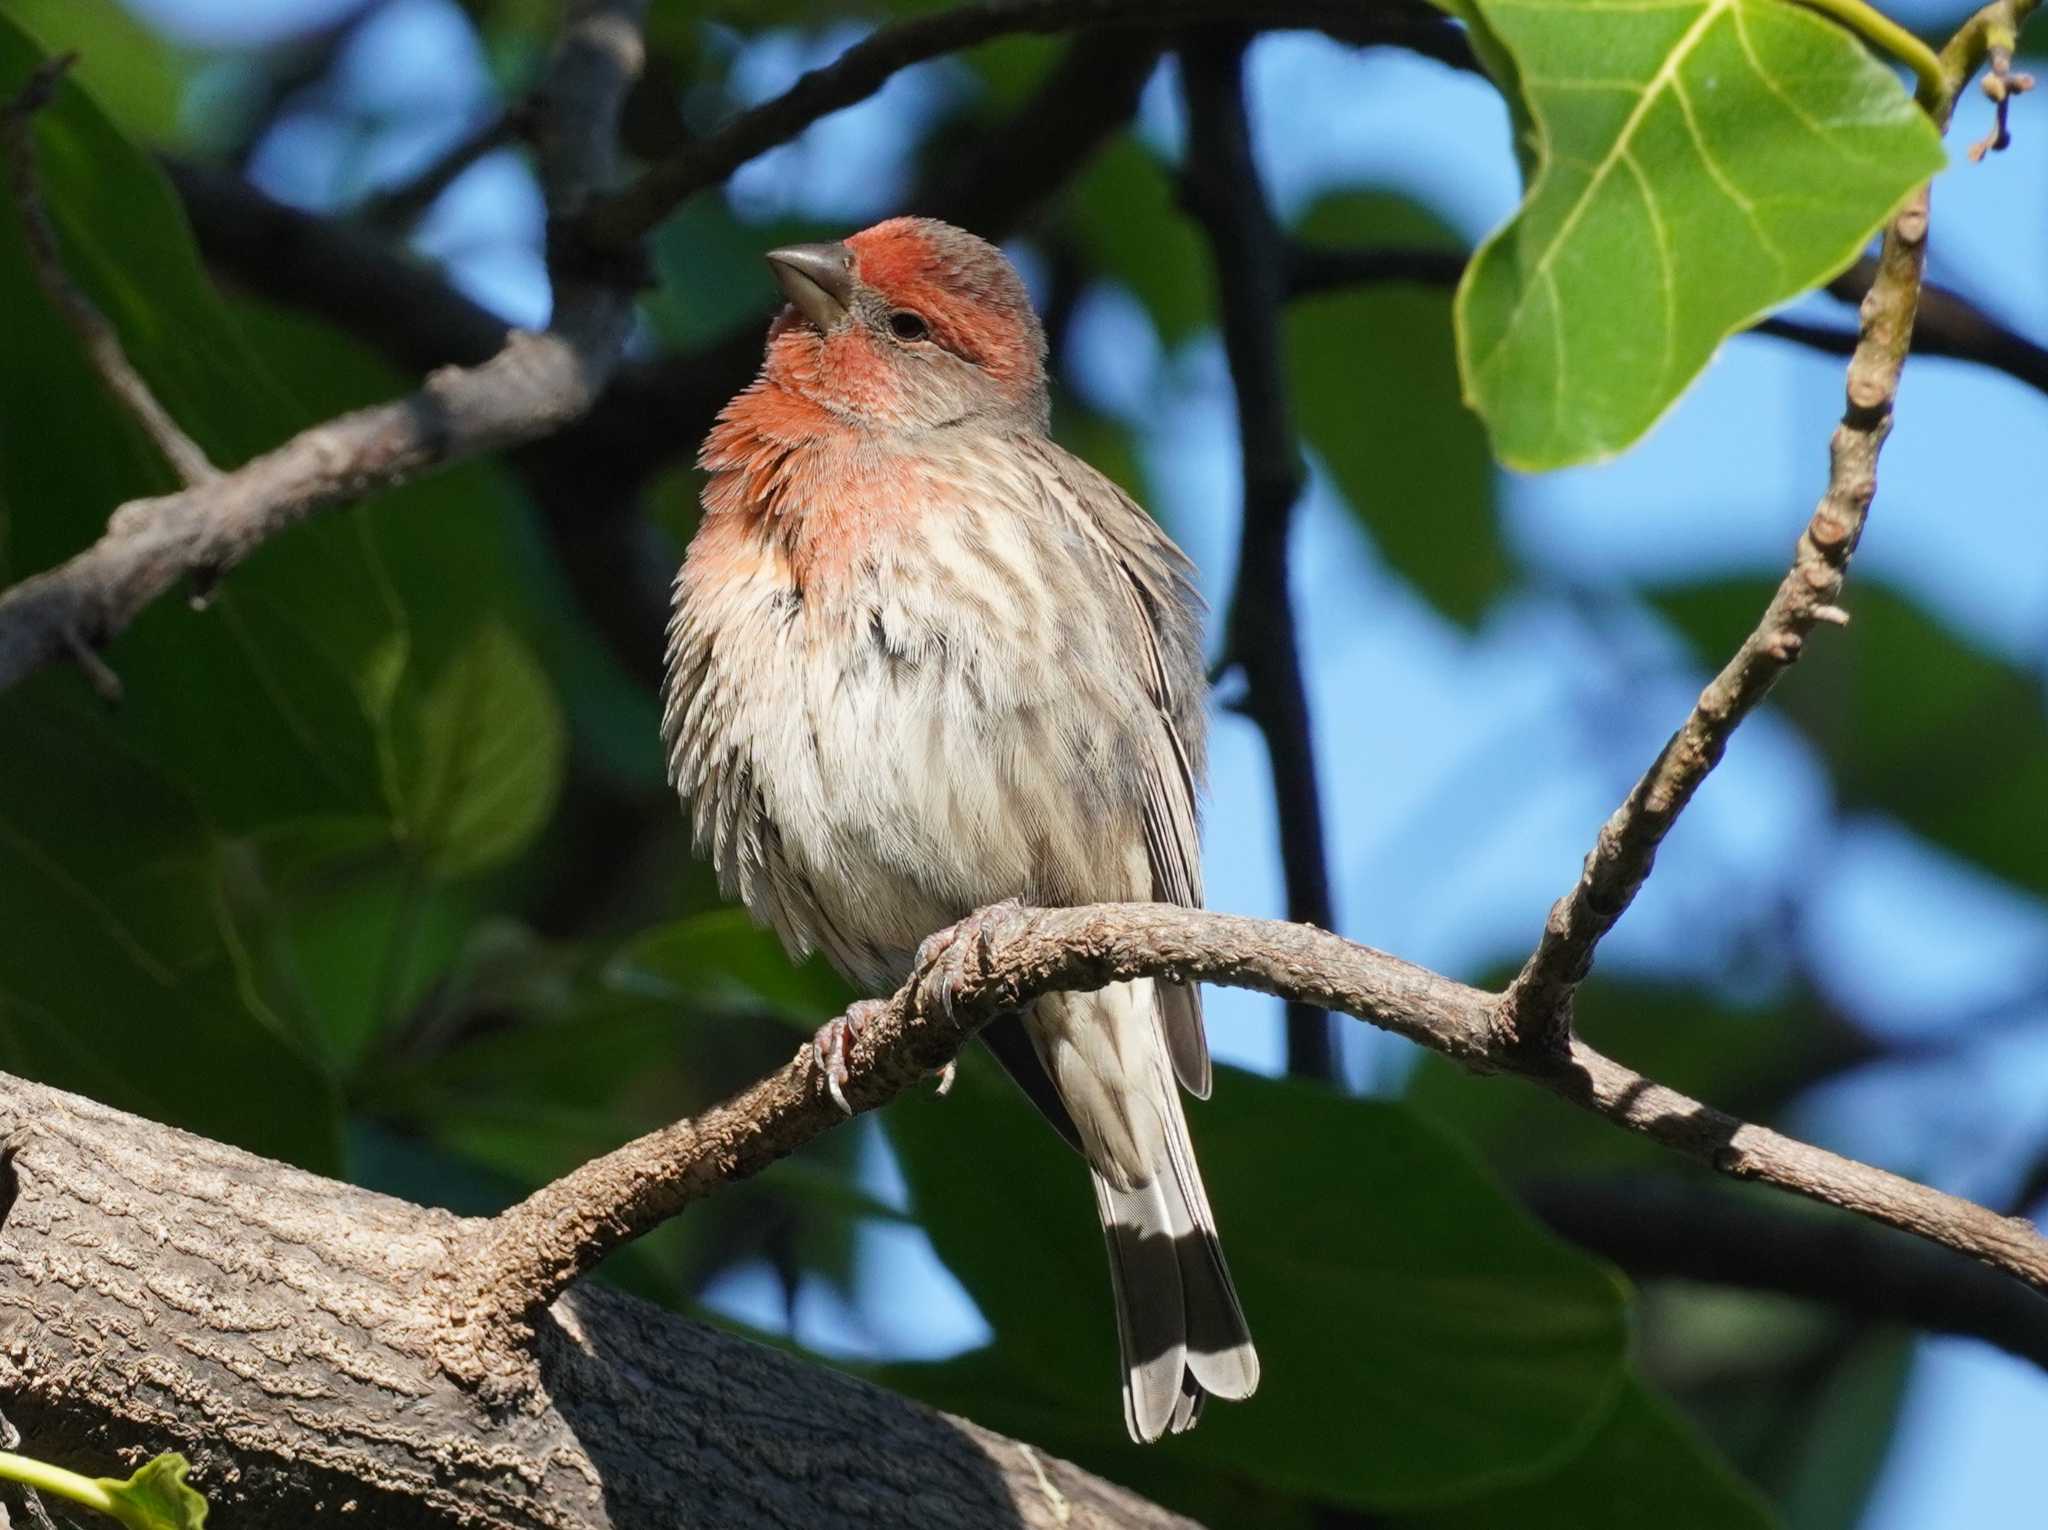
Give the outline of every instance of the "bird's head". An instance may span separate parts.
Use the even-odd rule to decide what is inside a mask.
[[[926,430],[970,418],[1017,418],[1043,428],[1046,408],[1044,335],[1019,274],[998,248],[980,238],[937,220],[904,217],[885,221],[839,242],[791,246],[766,256],[789,302],[770,329],[766,376],[858,426],[879,430]]]

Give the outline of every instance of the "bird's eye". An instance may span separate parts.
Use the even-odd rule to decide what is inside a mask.
[[[908,342],[926,339],[930,333],[930,325],[920,314],[906,310],[892,312],[888,321],[892,332],[896,338]]]

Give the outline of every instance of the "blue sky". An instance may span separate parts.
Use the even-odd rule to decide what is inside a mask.
[[[1626,600],[1632,586],[1711,572],[1778,573],[1824,482],[1826,439],[1840,408],[1841,362],[1766,339],[1736,339],[1648,441],[1606,466],[1500,482],[1505,535],[1539,591],[1500,605],[1470,634],[1445,622],[1386,568],[1328,482],[1317,476],[1300,519],[1296,591],[1326,787],[1339,926],[1345,934],[1457,973],[1523,954],[1605,817],[1705,680],[1677,644]],[[1827,1144],[1975,1195],[1996,1197],[2048,1131],[2048,1010],[2039,1002],[1988,1027],[1957,1024],[2048,974],[2048,910],[1877,819],[1837,824],[1827,773],[1788,726],[1768,713],[1751,721],[1671,839],[1648,890],[1605,948],[1602,963],[1766,989],[1774,974],[1755,970],[1754,911],[1797,900],[1803,953],[1836,999],[1884,1034],[1908,1039],[1951,1029],[1943,1062],[1852,1073],[1814,1102],[1799,1126]],[[1974,641],[2039,673],[2048,643],[2048,526],[2029,448],[2048,432],[2048,399],[1992,372],[1922,358],[1909,368],[1858,573],[1905,589]],[[1255,137],[1272,196],[1284,214],[1331,186],[1378,185],[1419,197],[1474,241],[1510,212],[1518,196],[1503,110],[1484,82],[1402,54],[1354,52],[1305,35],[1260,41],[1252,69]],[[314,206],[421,163],[489,110],[490,77],[460,13],[444,0],[393,0],[342,62],[346,100],[384,125],[369,135],[309,113],[286,123],[256,157],[256,174],[281,196]],[[1946,1339],[1922,1344],[1902,1430],[1866,1530],[2014,1523],[2036,1516],[2035,1452],[2048,1433],[2048,1377],[1983,1345]],[[1075,326],[1076,366],[1093,402],[1135,424],[1163,516],[1199,564],[1215,606],[1230,589],[1237,466],[1227,374],[1213,338],[1164,353],[1133,301],[1112,291],[1089,300]],[[2048,227],[2048,117],[2021,107],[2016,151],[1939,178],[1931,271],[2032,334],[2048,334],[2048,287],[2039,263]],[[744,169],[730,191],[743,208],[792,207],[857,226],[891,205],[916,123],[963,83],[957,65],[940,61]],[[503,153],[465,175],[419,236],[469,291],[522,323],[546,314],[539,199],[517,157]],[[807,1292],[799,1326],[824,1347],[935,1354],[976,1340],[980,1319],[910,1230],[875,1233],[896,1299],[845,1312],[826,1292]],[[1265,762],[1247,724],[1218,716],[1206,853],[1212,903],[1249,913],[1282,912]],[[242,0],[129,0],[168,29],[203,43],[252,43],[345,8],[346,0],[251,8]],[[1278,1025],[1270,1001],[1220,990],[1209,1001],[1217,1054],[1259,1068],[1278,1062]],[[844,37],[772,39],[739,56],[737,87],[762,97],[844,43]],[[1356,1027],[1346,1034],[1347,1055],[1362,1082],[1398,1079],[1405,1045]],[[765,1271],[732,1279],[717,1295],[735,1315],[774,1325],[780,1309]],[[1146,92],[1141,131],[1164,147],[1179,139],[1175,95],[1163,76]],[[1989,108],[1972,93],[1950,137],[1959,146],[1983,133]],[[1845,311],[1816,298],[1800,309],[1842,323]],[[1897,8],[1930,26],[1947,10]]]

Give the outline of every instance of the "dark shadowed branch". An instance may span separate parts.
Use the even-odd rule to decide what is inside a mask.
[[[1290,577],[1291,533],[1305,474],[1292,419],[1280,326],[1287,271],[1287,251],[1265,198],[1250,141],[1242,75],[1246,37],[1203,37],[1180,50],[1191,135],[1184,195],[1207,233],[1215,269],[1223,338],[1235,392],[1241,453],[1242,507],[1238,570],[1227,616],[1223,660],[1245,683],[1238,708],[1259,727],[1270,760],[1288,912],[1293,921],[1329,928],[1335,924],[1309,702],[1301,667]],[[1333,1042],[1325,1014],[1296,1001],[1287,1010],[1287,1060],[1293,1074],[1329,1080],[1335,1076]]]
[[[676,151],[593,211],[586,235],[595,244],[631,243],[656,226],[690,196],[721,181],[753,157],[793,137],[819,118],[871,96],[891,75],[914,64],[1005,36],[1110,27],[1162,28],[1211,21],[1243,26],[1242,0],[985,0],[910,19],[879,30],[831,62],[804,75],[789,91],[736,117],[720,132]],[[1387,22],[1377,27],[1352,0],[1268,0],[1259,17],[1262,27],[1324,27],[1353,42],[1418,43],[1456,62],[1469,58],[1425,7],[1400,0],[1386,6]]]
[[[1814,1215],[1662,1176],[1645,1174],[1541,1181],[1521,1187],[1522,1201],[1548,1226],[1571,1241],[1614,1262],[1639,1281],[1675,1280],[1774,1294],[1815,1302],[1852,1317],[1981,1339],[2048,1370],[2048,1301],[1990,1268],[1960,1259],[1954,1253],[1858,1221]]]

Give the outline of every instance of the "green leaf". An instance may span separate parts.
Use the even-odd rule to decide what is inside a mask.
[[[1766,1503],[1699,1439],[1670,1406],[1640,1382],[1629,1383],[1602,1428],[1569,1464],[1555,1474],[1437,1511],[1395,1518],[1389,1523],[1403,1530],[1491,1530],[1504,1525],[1520,1530],[1714,1530],[1768,1530],[1779,1522]]]
[[[1192,1131],[1263,1363],[1264,1384],[1251,1402],[1208,1409],[1197,1441],[1158,1447],[1274,1488],[1362,1507],[1414,1506],[1458,1499],[1559,1468],[1600,1426],[1624,1377],[1626,1291],[1604,1266],[1561,1245],[1509,1203],[1465,1150],[1403,1107],[1339,1097],[1306,1086],[1223,1070],[1211,1102],[1190,1105]],[[1116,1350],[1102,1246],[1081,1165],[979,1054],[965,1060],[952,1098],[906,1097],[885,1115],[919,1216],[940,1255],[980,1305],[1018,1384],[967,1409],[993,1428],[1027,1427],[1058,1411],[1094,1425],[1080,1458],[1111,1473],[1129,1450],[1117,1405]],[[1350,1446],[1331,1449],[1329,1419],[1361,1421]]]
[[[1147,309],[1164,345],[1171,347],[1211,323],[1209,266],[1200,236],[1177,207],[1168,169],[1139,142],[1127,136],[1114,139],[1095,155],[1073,187],[1068,201],[1074,236],[1096,270],[1127,287]]]
[[[0,747],[0,1067],[323,1172],[339,1168],[339,1102],[321,1069],[258,989],[228,895],[229,855],[185,792],[124,746],[95,703],[33,687],[9,706],[5,749]]]
[[[669,1003],[686,1001],[727,1010],[765,1012],[807,1032],[841,1012],[853,996],[847,985],[818,960],[792,965],[777,938],[738,909],[720,908],[664,924],[640,934],[607,963],[606,982],[616,992]]]
[[[1892,589],[1858,578],[1843,599],[1853,618],[1846,631],[1823,630],[1808,641],[1802,659],[1775,688],[1772,698],[1826,756],[1844,806],[1892,814],[1929,840],[2022,887],[2048,893],[2048,865],[2035,836],[2015,832],[2015,826],[2038,822],[2048,795],[2048,719],[2040,680],[1975,647]],[[1665,591],[1655,601],[1712,666],[1724,662],[1761,612],[1772,588],[1764,581],[1725,580]]]
[[[1391,282],[1296,300],[1287,312],[1287,340],[1300,428],[1391,567],[1451,619],[1470,625],[1509,581],[1509,561],[1500,541],[1495,506],[1495,473],[1478,420],[1462,404],[1456,370],[1450,293]],[[1388,194],[1349,193],[1324,199],[1310,209],[1295,232],[1310,245],[1459,247],[1446,225],[1416,203]]]
[[[522,849],[547,819],[561,782],[566,745],[565,726],[548,680],[523,644],[504,626],[487,623],[430,685],[417,718],[420,748],[417,766],[401,787],[399,814],[411,844],[437,875],[463,876],[502,863]]]
[[[1487,56],[1507,56],[1514,70],[1499,82],[1534,128],[1538,160],[1523,205],[1469,265],[1457,298],[1459,360],[1467,397],[1487,423],[1499,459],[1531,472],[1604,457],[1631,445],[1663,415],[1727,336],[1848,264],[1901,198],[1944,164],[1938,134],[1893,77],[1853,34],[1808,9],[1778,0],[1447,0],[1447,7],[1483,31]]]
[[[112,1514],[131,1530],[203,1530],[208,1514],[208,1501],[185,1482],[190,1465],[182,1455],[173,1452],[156,1456],[124,1481],[105,1477],[95,1480],[113,1498]]]

